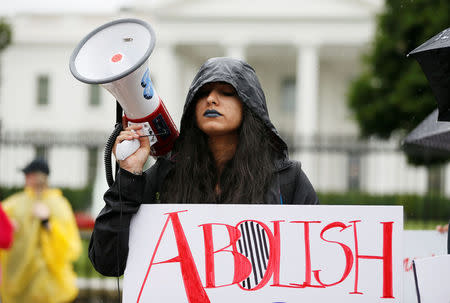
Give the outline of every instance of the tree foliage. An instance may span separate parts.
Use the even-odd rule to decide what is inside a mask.
[[[394,132],[401,131],[406,132],[412,130],[438,105],[425,76],[416,60],[406,55],[427,40],[450,26],[450,0],[385,0],[385,10],[377,18],[377,28],[372,47],[368,54],[363,58],[364,70],[355,80],[350,87],[348,103],[356,119],[363,137],[376,136],[382,138],[389,138]]]
[[[0,19],[0,51],[1,51],[8,46],[11,41],[12,36],[12,32],[10,27],[8,23],[2,19]]]

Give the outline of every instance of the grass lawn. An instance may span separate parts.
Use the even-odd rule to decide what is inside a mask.
[[[404,229],[407,230],[435,230],[437,225],[444,225],[448,223],[448,221],[429,221],[409,220],[405,220],[404,223]]]

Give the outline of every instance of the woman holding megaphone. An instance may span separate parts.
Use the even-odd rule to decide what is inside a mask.
[[[181,121],[180,134],[175,143],[170,156],[159,158],[151,168],[143,172],[144,165],[151,153],[149,141],[143,134],[140,124],[129,126],[117,137],[114,148],[122,141],[140,139],[140,147],[134,154],[119,162],[120,167],[116,180],[104,196],[106,205],[97,218],[89,249],[89,256],[95,268],[104,275],[117,276],[123,273],[128,252],[128,228],[132,215],[137,212],[141,203],[201,203],[284,204],[318,204],[318,198],[310,182],[302,170],[298,162],[289,160],[286,144],[270,121],[264,94],[254,69],[244,61],[228,58],[212,58],[203,64],[192,83],[187,96]]]

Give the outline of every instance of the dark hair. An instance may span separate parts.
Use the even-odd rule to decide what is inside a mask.
[[[239,142],[234,156],[225,166],[220,177],[215,166],[214,158],[208,147],[208,136],[197,127],[195,118],[187,119],[173,150],[176,159],[174,167],[168,174],[161,193],[161,201],[171,203],[201,203],[205,202],[216,203],[263,203],[265,193],[273,175],[274,169],[274,161],[279,151],[273,142],[273,135],[258,117],[253,114],[244,104],[243,111],[243,120],[239,130]],[[194,105],[186,113],[187,117],[195,117],[193,111]],[[221,192],[218,196],[215,192],[215,187],[219,181]]]
[[[32,173],[35,172],[41,172],[47,175],[49,175],[50,172],[49,167],[47,161],[43,158],[37,158],[33,160],[27,165],[27,166],[22,169],[22,172],[26,174]]]

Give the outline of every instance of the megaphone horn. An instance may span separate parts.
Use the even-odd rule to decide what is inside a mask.
[[[151,26],[142,20],[129,18],[112,21],[97,28],[83,38],[73,52],[70,59],[70,70],[74,77],[82,82],[90,84],[99,84],[110,92],[116,99],[123,109],[129,125],[136,123],[142,124],[145,135],[149,137],[152,150],[152,155],[157,156],[163,155],[172,149],[173,144],[179,133],[162,101],[156,91],[151,80],[148,59],[155,46],[155,35]],[[136,151],[140,145],[138,140],[125,140],[116,147],[116,157],[120,160],[125,159]]]

